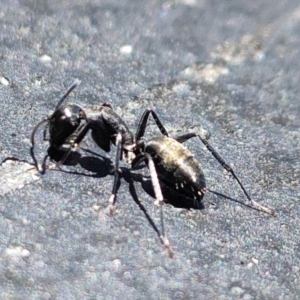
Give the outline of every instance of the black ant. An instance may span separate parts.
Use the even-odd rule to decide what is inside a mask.
[[[161,233],[157,228],[149,215],[138,199],[134,187],[133,181],[128,179],[131,194],[135,201],[143,211],[146,217],[158,235],[171,257],[173,256],[168,240],[165,238],[162,211],[162,205],[164,201],[159,181],[193,201],[199,206],[207,190],[203,172],[199,163],[188,149],[181,144],[194,137],[198,137],[201,141],[217,160],[237,181],[251,205],[256,209],[274,216],[277,215],[274,211],[259,204],[252,200],[233,170],[199,133],[189,133],[173,138],[169,137],[168,133],[154,111],[150,109],[146,110],[140,120],[135,136],[130,131],[121,117],[116,114],[110,105],[105,103],[100,106],[98,118],[94,119],[88,118],[82,108],[76,104],[62,105],[64,100],[79,83],[75,81],[58,103],[53,114],[48,118],[37,124],[32,133],[32,154],[34,145],[34,135],[39,126],[47,122],[44,131],[44,141],[46,137],[46,131],[49,126],[50,146],[61,150],[65,144],[70,148],[65,151],[65,155],[58,164],[63,164],[73,149],[77,148],[90,129],[93,140],[98,146],[106,152],[110,152],[110,144],[113,143],[116,147],[114,182],[109,203],[110,215],[112,213],[120,183],[119,162],[124,156],[133,169],[137,169],[144,161],[149,170],[156,200],[154,204],[160,206],[161,218]],[[150,114],[163,135],[150,138],[146,143],[143,139]]]

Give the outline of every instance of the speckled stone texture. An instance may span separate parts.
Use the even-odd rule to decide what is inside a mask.
[[[10,156],[23,161],[6,161],[0,165],[0,299],[245,299],[299,299],[300,237],[299,181],[300,169],[300,104],[299,100],[300,64],[300,1],[244,0],[220,1],[202,0],[155,1],[73,0],[47,1],[33,0],[0,0],[0,118],[1,122],[0,161]],[[277,211],[277,219],[208,192],[203,201],[205,209],[188,211],[168,205],[164,206],[165,228],[175,254],[174,259],[170,259],[143,214],[131,198],[126,180],[122,180],[114,216],[109,218],[106,213],[113,180],[109,158],[114,158],[115,150],[107,154],[96,147],[90,137],[81,145],[100,154],[96,156],[81,150],[78,165],[63,166],[63,171],[48,170],[45,175],[38,175],[32,168],[32,159],[29,152],[31,131],[38,122],[52,112],[58,100],[76,77],[83,81],[67,100],[89,108],[108,101],[134,131],[144,110],[153,107],[172,136],[191,131],[199,131],[209,138],[209,142],[233,168],[254,200]],[[204,148],[197,138],[185,144],[201,162],[209,188],[245,204],[247,200],[238,185]],[[159,226],[159,211],[153,208],[153,199],[138,180],[135,184],[139,198]],[[42,127],[37,136],[36,156],[40,163],[47,152],[48,142],[42,142]],[[147,129],[146,137],[160,134],[152,121]],[[136,172],[148,176],[148,171],[143,169]]]

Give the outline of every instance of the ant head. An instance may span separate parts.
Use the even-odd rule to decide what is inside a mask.
[[[55,147],[59,147],[65,143],[68,139],[77,129],[80,125],[83,120],[87,120],[86,115],[82,107],[76,104],[70,104],[60,108],[54,112],[49,120],[49,124],[50,144]]]
[[[55,108],[54,113],[47,118],[39,122],[34,128],[31,135],[31,140],[32,148],[34,147],[35,143],[35,134],[38,129],[42,124],[46,123],[46,125],[44,129],[44,140],[46,137],[46,132],[49,127],[51,127],[51,119],[53,119],[53,118],[58,111],[62,112],[62,104],[69,94],[80,84],[80,80],[76,79],[67,91],[58,102]],[[85,114],[81,112],[80,114],[79,112],[80,119],[85,117],[86,118]],[[81,107],[80,109],[83,111]],[[66,112],[65,115],[67,114]]]

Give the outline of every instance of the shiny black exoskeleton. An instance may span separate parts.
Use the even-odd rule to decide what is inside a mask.
[[[49,141],[51,146],[59,150],[64,144],[71,145],[75,140],[80,131],[85,125],[87,118],[83,108],[76,104],[70,104],[66,106],[61,107],[54,111],[54,112],[49,119],[48,122],[49,132]]]
[[[205,178],[200,164],[188,149],[174,139],[163,135],[152,138],[143,145],[143,152],[150,155],[153,160],[159,180],[163,182],[173,189],[183,194],[187,198],[193,200],[193,208],[198,208],[206,191],[206,187]],[[139,154],[143,156],[145,154]]]

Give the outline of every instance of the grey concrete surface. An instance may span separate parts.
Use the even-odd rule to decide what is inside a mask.
[[[299,245],[300,106],[299,102],[300,62],[300,6],[297,0],[283,0],[279,2],[258,0],[251,1],[239,0],[226,1],[196,0],[161,1],[79,1],[0,0],[1,56],[0,65],[0,114],[1,124],[0,159],[14,157],[24,161],[4,161],[0,167],[0,299],[300,299],[299,276],[300,260]],[[81,164],[63,167],[66,172],[50,170],[43,176],[36,174],[31,165],[30,136],[33,127],[53,110],[59,98],[76,77],[83,82],[68,99],[87,108],[109,101],[134,132],[143,110],[153,106],[172,135],[198,130],[207,133],[210,142],[234,169],[255,201],[278,211],[277,219],[256,211],[236,202],[208,193],[204,200],[205,209],[188,211],[168,205],[164,206],[166,232],[175,253],[174,259],[170,259],[141,212],[130,197],[127,184],[123,179],[113,219],[106,214],[113,177],[108,174],[107,158],[114,157],[114,152],[107,155],[97,148],[90,139],[85,140],[84,146],[102,155],[102,159],[81,151]],[[187,146],[202,163],[209,187],[242,202],[246,200],[238,185],[204,149],[198,139],[187,142]],[[137,194],[159,225],[159,214],[152,206],[153,199],[145,191],[140,183],[136,182]],[[42,139],[42,128],[37,136],[36,158],[41,162],[49,147]],[[147,129],[148,137],[158,133],[152,122]],[[75,175],[75,171],[93,176]],[[146,169],[136,173],[147,174]]]

